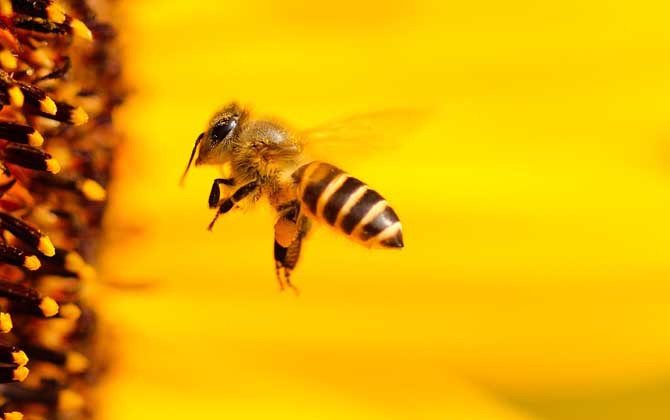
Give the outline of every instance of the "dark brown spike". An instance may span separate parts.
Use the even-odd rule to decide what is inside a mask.
[[[4,212],[0,212],[0,227],[10,232],[15,236],[28,245],[38,250],[43,254],[47,256],[52,256],[56,253],[54,247],[50,239],[36,228],[32,226],[24,221]]]
[[[6,280],[0,280],[0,296],[8,299],[17,306],[13,306],[12,310],[17,309],[17,312],[25,312],[33,315],[45,317],[51,317],[57,314],[59,308],[57,303],[51,297],[43,297],[35,290],[26,286]]]
[[[56,69],[45,75],[35,80],[34,83],[38,83],[45,80],[54,79],[59,79],[65,77],[69,71],[71,67],[71,59],[68,57],[64,57],[61,61]],[[83,96],[80,91],[77,96]]]
[[[27,364],[28,358],[25,352],[21,350],[14,346],[0,345],[0,363],[13,364],[19,366],[23,366]]]
[[[89,363],[87,358],[80,353],[75,351],[59,351],[33,345],[27,345],[23,347],[24,352],[24,356],[28,357],[32,360],[38,360],[64,367],[69,373],[80,373],[86,370]]]
[[[85,279],[94,274],[89,270],[93,270],[83,259],[80,254],[75,251],[70,251],[56,247],[55,253],[52,257],[44,260],[40,273],[44,274],[61,276],[60,277]]]
[[[59,102],[55,102],[56,111],[53,115],[46,112],[37,112],[37,115],[60,122],[75,125],[82,125],[88,121],[88,114],[80,107],[76,107],[65,102],[57,101]]]
[[[55,114],[57,110],[54,102],[51,98],[47,96],[45,92],[38,87],[14,80],[7,72],[0,70],[0,86],[5,92],[6,96],[5,101],[17,107],[22,107],[24,103],[39,111],[48,115]]]
[[[28,356],[32,360],[37,360],[46,361],[58,365],[64,365],[66,362],[66,353],[58,351],[49,349],[42,347],[28,344],[23,346],[23,350]]]
[[[60,175],[56,175],[49,173],[44,172],[35,175],[34,180],[41,184],[46,186],[69,191],[77,191],[77,185],[75,180],[65,176]]]
[[[22,382],[27,376],[29,372],[27,368],[24,366],[9,365],[11,366],[0,367],[0,383]]]
[[[27,268],[29,270],[33,271],[40,268],[41,264],[38,258],[34,255],[26,254],[23,250],[4,244],[0,244],[0,262],[6,263],[14,266]]]
[[[57,112],[57,107],[55,102],[41,89],[33,85],[17,82],[20,89],[25,99],[25,104],[37,109],[42,113],[49,115],[55,115]]]
[[[66,17],[62,9],[51,0],[12,0],[12,6],[15,13],[21,14],[44,19],[56,23],[62,23],[65,21]]]
[[[45,173],[41,173],[33,179],[41,184],[59,189],[76,192],[80,194],[89,201],[104,201],[106,197],[106,190],[95,180],[87,178],[80,178],[76,179]]]
[[[12,20],[15,28],[33,32],[33,36],[38,35],[43,35],[58,36],[70,34],[71,32],[70,24],[50,22],[44,19],[34,18],[28,16],[16,15]]]
[[[27,144],[36,147],[42,146],[44,140],[40,133],[36,131],[33,127],[10,122],[4,121],[0,121],[0,138],[16,143]]]
[[[40,388],[35,388],[15,385],[10,387],[4,387],[0,392],[3,397],[17,403],[22,403],[35,404],[33,403],[43,404],[52,407],[57,406],[59,397],[59,385],[56,381],[43,380]]]
[[[50,37],[55,36],[70,35],[79,37],[90,41],[93,39],[92,32],[81,20],[66,16],[66,19],[61,23],[51,22],[43,19],[20,15],[15,15],[12,20],[15,28],[27,31],[32,32],[32,36]]]
[[[52,173],[58,173],[60,170],[60,165],[51,155],[41,150],[27,145],[10,143],[6,145],[2,151],[3,158],[8,163],[14,164],[22,167],[35,170],[46,171]]]

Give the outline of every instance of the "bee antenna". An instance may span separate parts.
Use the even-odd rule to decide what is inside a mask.
[[[205,133],[201,133],[197,138],[196,140],[193,148],[187,165],[180,179],[179,185],[183,187],[185,180],[186,176],[189,170],[195,155],[197,149]]]

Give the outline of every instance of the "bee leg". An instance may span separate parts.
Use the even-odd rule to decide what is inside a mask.
[[[280,287],[283,290],[285,286],[292,289],[297,295],[300,291],[291,283],[290,276],[298,261],[300,255],[302,242],[309,230],[310,226],[309,220],[304,216],[298,214],[298,209],[288,211],[275,223],[275,232],[274,253],[276,272]]]
[[[228,179],[224,178],[218,178],[213,181],[213,183],[208,200],[209,208],[212,209],[218,206],[220,199],[220,183],[228,186],[234,186],[235,183],[233,178]]]
[[[277,280],[279,284],[280,291],[283,291],[287,287],[291,289],[297,295],[299,295],[299,291],[297,287],[292,284],[290,280],[290,274],[297,260],[291,265],[291,262],[288,258],[290,249],[296,245],[293,244],[297,243],[297,251],[299,256],[300,246],[300,239],[294,241],[289,248],[283,247],[275,240],[274,246],[275,268]]]
[[[275,270],[276,276],[279,286],[280,292],[283,292],[285,288],[285,283],[283,279],[283,270],[280,262],[275,259]],[[275,246],[277,245],[275,242]]]
[[[289,288],[293,291],[296,296],[299,296],[300,292],[298,288],[291,283],[290,276],[291,270],[287,268],[285,268],[284,273],[284,280],[288,288]]]
[[[250,194],[255,191],[258,187],[258,181],[253,181],[241,187],[233,193],[233,195],[223,201],[220,205],[214,218],[209,225],[207,229],[211,231],[213,227],[219,216],[219,215],[224,214],[231,210],[235,204],[245,198]]]

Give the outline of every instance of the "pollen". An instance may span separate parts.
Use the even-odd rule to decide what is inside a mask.
[[[29,373],[29,369],[24,366],[19,366],[14,370],[13,379],[18,382],[23,382],[27,377]]]
[[[46,159],[46,170],[51,173],[56,174],[60,172],[61,168],[61,166],[57,160],[52,158],[48,158],[50,159]]]
[[[28,139],[28,144],[34,147],[41,147],[44,142],[44,138],[39,132],[35,131],[27,135]]]
[[[72,31],[75,35],[88,41],[93,41],[93,36],[91,31],[82,21],[77,19],[73,19],[70,25],[71,25]]]
[[[2,312],[0,312],[0,332],[4,333],[8,333],[12,330],[13,326],[13,323],[10,314]]]
[[[86,179],[80,184],[79,189],[87,199],[91,201],[104,201],[106,198],[106,192],[104,188],[100,184],[93,180],[89,179]]]
[[[51,115],[55,115],[57,112],[57,107],[55,103],[52,98],[51,100],[48,96],[46,97],[40,101],[40,109],[44,112]]]
[[[81,107],[77,107],[72,111],[71,116],[71,120],[72,124],[76,126],[84,124],[88,121],[89,117],[85,110]]]
[[[49,237],[45,236],[41,236],[38,243],[37,249],[43,254],[50,257],[55,255],[55,249],[53,244],[49,238]]]
[[[5,69],[9,71],[15,70],[18,64],[17,57],[12,54],[10,50],[4,49],[0,51],[0,65]]]
[[[113,124],[112,114],[124,99],[125,92],[120,77],[118,52],[113,27],[97,18],[96,5],[107,11],[102,1],[71,0],[0,0],[0,157],[0,239],[0,366],[0,402],[6,420],[20,420],[24,418],[67,418],[75,420],[91,417],[93,388],[107,362],[100,358],[97,313],[91,301],[96,299],[94,293],[83,294],[84,286],[96,277],[94,265],[105,207],[113,157],[121,138]]]
[[[10,104],[14,106],[15,107],[20,108],[23,106],[24,102],[25,99],[23,94],[18,86],[13,86],[8,89],[8,91]]]
[[[24,267],[31,271],[34,271],[40,268],[41,266],[40,260],[35,256],[33,255],[29,255],[31,256],[26,256],[24,260]]]
[[[58,313],[59,307],[55,300],[49,297],[44,297],[39,305],[39,307],[45,317],[50,317],[54,316]]]
[[[18,350],[20,351],[13,352],[12,355],[14,363],[15,363],[19,366],[24,366],[28,363],[29,359],[24,351]]]

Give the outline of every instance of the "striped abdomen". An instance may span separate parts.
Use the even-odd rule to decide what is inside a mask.
[[[323,162],[312,162],[298,169],[294,175],[295,180],[298,186],[298,198],[302,204],[301,208],[309,215],[340,230],[351,238],[368,246],[394,247],[399,248],[404,246],[402,236],[401,224],[395,212],[386,202],[382,196],[357,179],[348,175],[338,168]]]

